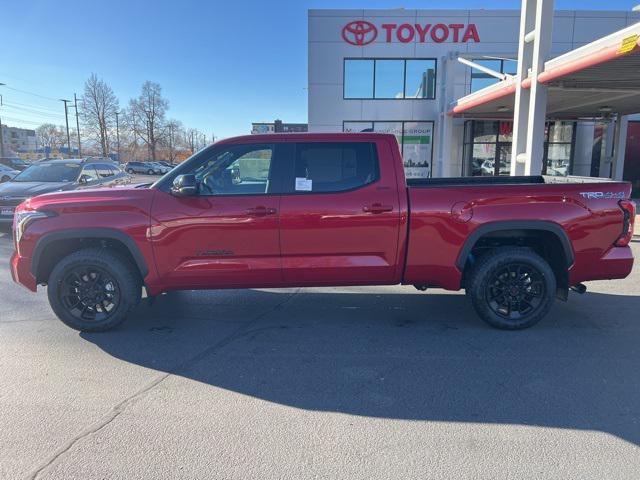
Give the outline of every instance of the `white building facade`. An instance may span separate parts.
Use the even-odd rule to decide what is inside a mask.
[[[482,64],[495,71],[515,74],[520,14],[519,10],[310,10],[308,14],[308,92],[309,132],[374,131],[394,133],[401,146],[407,175],[413,177],[509,174],[510,167],[512,123],[488,118],[469,120],[451,117],[449,113],[452,102],[497,80],[482,72],[469,69],[456,60],[460,56]],[[610,176],[610,161],[608,149],[613,133],[606,121],[550,118],[547,125],[543,174]],[[640,20],[640,14],[632,12],[557,11],[554,18],[552,58]]]
[[[0,130],[3,140],[3,144],[6,156],[13,155],[20,153],[34,151],[36,148],[36,135],[35,130],[12,127],[2,124]]]

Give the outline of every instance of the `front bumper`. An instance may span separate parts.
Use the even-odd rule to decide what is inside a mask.
[[[18,253],[14,252],[10,261],[10,268],[13,281],[22,285],[35,293],[37,290],[37,286],[36,279],[30,271],[31,259],[24,257],[20,257]]]

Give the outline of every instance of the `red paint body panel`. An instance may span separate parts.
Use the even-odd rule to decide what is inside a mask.
[[[185,288],[221,288],[227,286],[241,286],[246,284],[270,286],[282,284],[278,216],[280,196],[268,196],[176,197],[159,190],[153,203],[150,236],[156,256],[156,263],[163,288],[170,289],[175,285]],[[258,207],[272,209],[277,213],[261,216],[252,215],[249,210]]]
[[[394,136],[378,134],[279,134],[230,138],[217,144],[327,142],[367,141],[376,143],[380,167],[380,180],[360,188],[346,192],[268,195],[176,197],[158,188],[126,188],[77,191],[44,195],[25,202],[19,209],[50,211],[58,216],[37,220],[28,226],[10,263],[14,280],[35,291],[36,280],[31,272],[31,261],[38,240],[50,233],[76,229],[108,228],[118,230],[134,241],[149,269],[144,281],[151,294],[181,289],[393,284],[401,283],[437,286],[453,290],[461,288],[462,272],[456,265],[467,240],[477,228],[503,221],[545,221],[559,226],[569,239],[575,262],[568,268],[570,286],[588,280],[627,277],[634,261],[629,247],[613,247],[622,230],[623,214],[616,198],[588,198],[582,193],[605,190],[629,198],[631,185],[619,182],[497,185],[417,186],[407,187],[400,153]],[[370,207],[383,204],[384,211],[373,213]],[[268,213],[256,215],[256,207]]]

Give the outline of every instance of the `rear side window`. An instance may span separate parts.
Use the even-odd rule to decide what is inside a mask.
[[[98,174],[100,178],[106,178],[114,175],[115,174],[109,165],[103,164],[96,164],[95,166]]]
[[[374,144],[366,142],[320,142],[316,143],[299,143],[296,147],[294,184],[291,189],[297,193],[315,193],[338,192],[355,189],[377,181],[379,177],[378,161]]]

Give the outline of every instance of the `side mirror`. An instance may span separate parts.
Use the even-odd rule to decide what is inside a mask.
[[[86,184],[90,181],[91,177],[89,175],[83,174],[79,177],[78,183],[82,184]]]
[[[178,176],[174,179],[173,184],[171,189],[171,193],[175,196],[181,197],[197,195],[199,190],[197,181],[194,174],[184,174]]]

